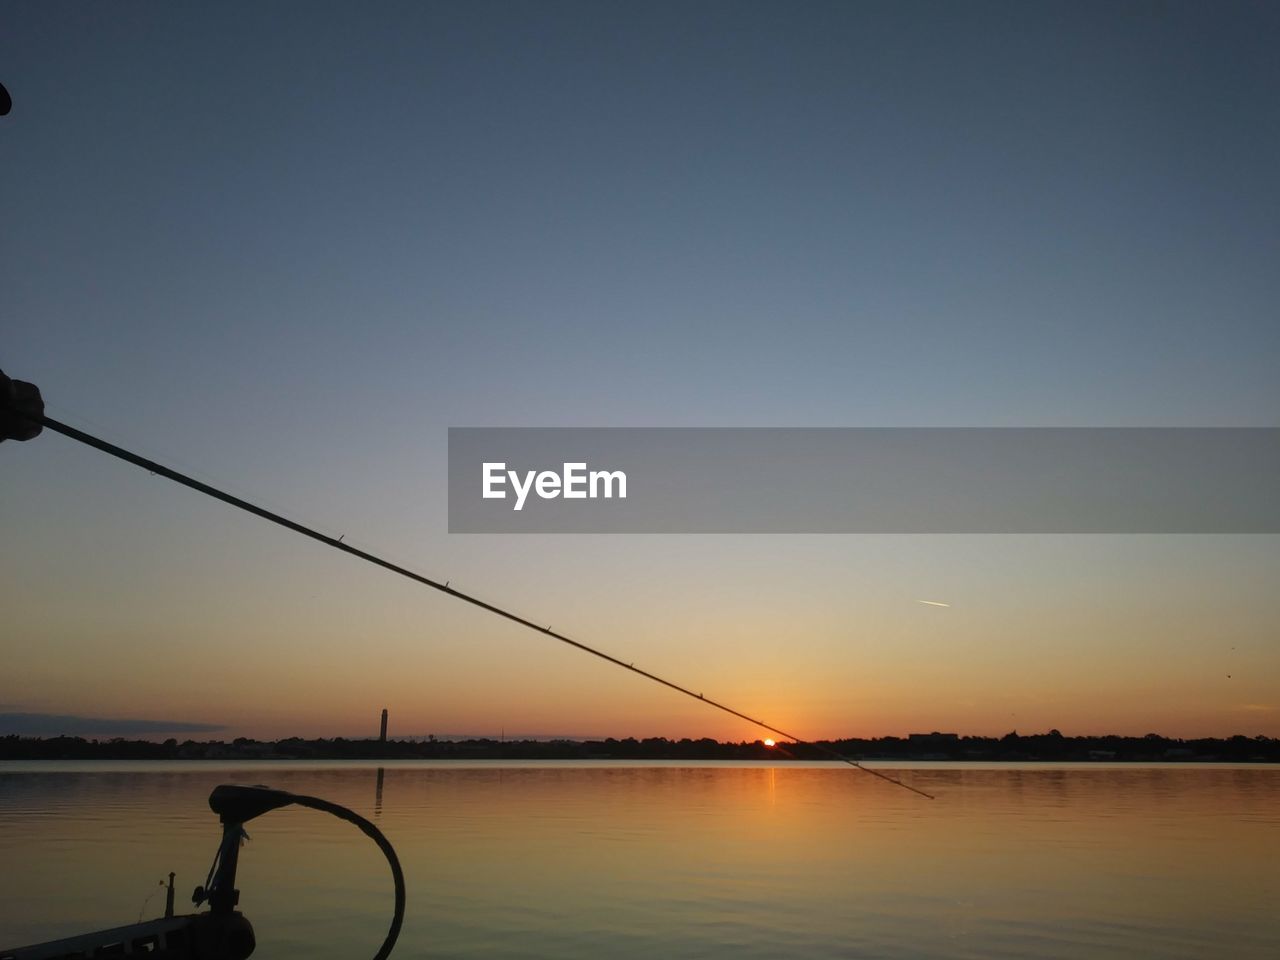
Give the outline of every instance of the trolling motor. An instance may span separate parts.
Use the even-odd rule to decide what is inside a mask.
[[[222,823],[222,837],[205,884],[196,888],[191,898],[197,909],[207,901],[210,912],[173,916],[172,873],[164,918],[14,949],[0,949],[0,960],[75,960],[146,953],[150,960],[247,960],[257,946],[251,923],[237,909],[240,894],[235,885],[240,845],[247,837],[243,824],[274,809],[294,804],[326,812],[355,825],[378,845],[390,865],[395,887],[395,904],[392,922],[374,960],[385,960],[392,951],[402,925],[405,906],[405,888],[402,870],[394,849],[374,824],[345,807],[319,798],[297,795],[263,786],[219,785],[210,793],[209,804]]]

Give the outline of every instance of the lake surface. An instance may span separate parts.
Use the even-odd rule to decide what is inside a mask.
[[[0,763],[0,949],[123,923],[163,912],[162,880],[176,870],[179,913],[207,874],[219,833],[206,796],[218,782],[262,783],[339,802],[374,820],[397,847],[409,887],[406,923],[393,958],[911,958],[1280,957],[1280,765],[877,765],[938,796],[932,802],[845,767],[811,764],[387,763],[378,793],[378,764]],[[354,959],[373,956],[393,908],[389,871],[377,848],[349,824],[295,806],[252,821],[240,861],[241,908],[256,927],[259,958]]]

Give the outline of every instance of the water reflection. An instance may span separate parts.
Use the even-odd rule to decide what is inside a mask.
[[[913,780],[940,797],[933,803],[846,770],[826,766],[384,764],[377,766],[258,765],[234,770],[201,765],[154,765],[132,770],[105,764],[0,773],[0,941],[29,941],[132,920],[156,877],[178,872],[179,900],[204,876],[218,831],[206,797],[216,782],[258,782],[323,797],[375,816],[400,853],[409,886],[409,916],[395,957],[933,957],[1280,956],[1280,937],[1273,917],[1274,855],[1280,836],[1280,769],[1273,767],[1035,767],[986,769],[941,765],[913,772]],[[310,811],[291,809],[260,818],[241,860],[242,907],[258,927],[259,957],[351,957],[376,947],[390,912],[390,884],[380,854],[357,831]]]

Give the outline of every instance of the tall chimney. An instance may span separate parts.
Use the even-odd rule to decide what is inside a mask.
[[[388,712],[387,708],[383,708],[381,715],[380,742],[386,742],[387,736]]]

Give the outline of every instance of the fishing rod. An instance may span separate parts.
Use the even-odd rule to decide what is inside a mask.
[[[0,412],[12,413],[26,430],[14,429],[0,435],[20,439],[31,439],[45,427],[72,439],[316,541],[551,638],[749,723],[799,745],[805,746],[863,772],[929,799],[934,796],[912,785],[871,768],[823,744],[803,739],[776,726],[635,665],[495,604],[414,571],[301,524],[45,415],[38,387],[5,377],[0,383]]]

